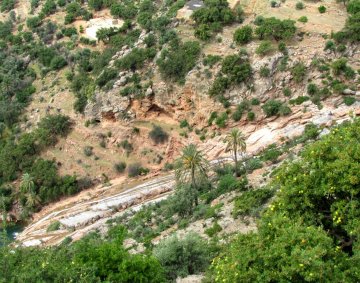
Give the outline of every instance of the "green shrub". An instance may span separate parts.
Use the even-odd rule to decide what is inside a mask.
[[[114,167],[117,173],[123,173],[125,170],[127,166],[125,162],[119,162],[115,164]]]
[[[322,5],[318,7],[318,11],[322,14],[326,12],[326,7]]]
[[[206,235],[209,235],[207,236],[212,237],[219,233],[221,230],[222,232],[222,227],[216,222],[215,222],[212,227],[208,228],[204,231]]]
[[[255,119],[255,113],[251,111],[247,113],[247,119],[250,121],[254,121]]]
[[[267,117],[269,117],[274,116],[279,114],[279,111],[283,103],[277,100],[271,99],[272,100],[268,100],[262,107],[263,110]]]
[[[209,264],[211,255],[209,247],[205,240],[204,240],[198,235],[194,233],[188,233],[182,241],[175,235],[168,238],[162,241],[154,248],[153,253],[165,270],[166,275],[169,280],[174,280],[178,277],[185,277],[192,274],[197,274],[204,271]]]
[[[258,26],[255,31],[255,32],[261,40],[262,39],[269,37],[273,38],[278,41],[281,40],[289,39],[293,37],[296,31],[295,21],[291,20],[281,20],[274,17],[269,17],[271,18],[263,18],[258,22]]]
[[[270,75],[270,69],[266,66],[262,66],[260,69],[260,76],[263,77],[269,77]]]
[[[258,47],[257,47],[255,52],[259,55],[264,56],[272,52],[273,51],[273,47],[270,41],[263,41],[263,43],[262,41]]]
[[[291,92],[290,88],[286,87],[283,89],[283,92],[284,96],[289,97],[291,96]]]
[[[245,168],[248,173],[252,173],[254,170],[259,169],[263,167],[262,161],[258,158],[256,157],[254,157],[247,160],[246,160],[245,164]]]
[[[160,126],[154,125],[151,131],[149,132],[149,136],[156,144],[163,143],[167,141],[169,136],[168,133],[163,130]]]
[[[295,7],[296,7],[297,10],[301,10],[305,8],[304,4],[302,3],[304,2],[297,2]]]
[[[252,39],[252,35],[253,31],[251,26],[247,25],[248,26],[245,26],[236,30],[233,37],[234,41],[238,44],[244,44],[249,43]]]
[[[356,98],[352,96],[347,96],[343,97],[343,100],[345,105],[350,106],[356,102]]]
[[[261,156],[261,160],[264,161],[270,161],[273,163],[275,163],[280,155],[282,154],[280,150],[278,148],[277,150],[276,144],[271,144],[273,145],[269,145],[262,153]]]
[[[311,96],[312,96],[318,93],[319,89],[318,89],[317,85],[316,85],[312,83],[310,83],[309,85],[308,83],[307,89],[307,93]]]
[[[203,60],[203,65],[205,66],[209,66],[210,68],[214,66],[214,65],[220,61],[221,61],[222,57],[217,55],[207,55]]]
[[[128,166],[128,176],[130,177],[134,177],[142,175],[147,175],[145,174],[149,173],[149,169],[143,167],[138,163],[133,163]]]
[[[274,195],[274,190],[266,188],[251,190],[245,192],[240,196],[235,199],[234,206],[234,210],[233,212],[234,216],[245,216],[247,215],[254,216],[258,215],[263,205]]]
[[[83,151],[84,151],[85,156],[89,156],[88,157],[93,155],[93,147],[91,146],[85,146]]]
[[[218,127],[223,128],[227,127],[226,126],[227,121],[228,117],[227,113],[225,112],[222,113],[222,114],[215,119],[215,123]]]
[[[159,59],[156,61],[162,76],[168,79],[180,82],[184,80],[187,73],[195,66],[196,62],[199,57],[201,48],[198,42],[193,41],[189,41],[184,43],[180,43],[175,46],[173,46],[169,49],[163,50],[161,54]]]
[[[291,73],[294,78],[295,82],[298,83],[302,82],[304,79],[306,75],[306,69],[305,65],[301,62],[299,62],[295,64],[291,70]]]
[[[297,20],[302,23],[307,23],[308,22],[308,18],[306,16],[302,16]]]
[[[60,229],[61,223],[59,221],[55,221],[53,222],[48,226],[46,231],[48,232],[52,232]]]

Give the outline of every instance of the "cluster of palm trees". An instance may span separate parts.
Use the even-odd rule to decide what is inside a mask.
[[[206,158],[201,150],[199,150],[195,144],[191,144],[184,147],[181,155],[176,162],[176,169],[175,173],[176,179],[178,183],[190,183],[192,188],[194,192],[194,199],[195,205],[198,205],[198,198],[197,193],[199,189],[199,185],[204,178],[207,178],[210,167],[209,162]],[[235,172],[236,176],[240,176],[238,160],[238,155],[239,151],[243,154],[246,150],[246,143],[245,138],[242,132],[238,129],[234,128],[227,134],[224,140],[226,144],[226,151],[232,151],[235,165]]]

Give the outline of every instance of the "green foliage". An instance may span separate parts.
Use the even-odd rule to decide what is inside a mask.
[[[235,83],[240,84],[247,81],[251,78],[252,75],[251,70],[251,66],[247,59],[243,59],[241,56],[237,55],[229,55],[223,59],[221,70],[222,73],[228,77],[230,81]]]
[[[273,51],[274,49],[270,41],[262,41],[259,46],[255,49],[256,54],[263,56],[267,55]]]
[[[277,100],[271,99],[272,100],[268,100],[262,107],[263,110],[266,116],[269,117],[277,115],[280,115],[285,116],[291,113],[291,110],[285,105],[281,102]]]
[[[271,144],[273,145],[269,145],[261,154],[261,160],[264,161],[269,161],[273,163],[275,163],[276,162],[278,158],[282,153],[276,146],[276,144]]]
[[[163,130],[160,126],[154,125],[151,131],[149,132],[149,136],[156,144],[163,143],[167,141],[169,136],[167,132]]]
[[[27,18],[26,23],[27,27],[30,27],[28,28],[33,29],[39,26],[40,26],[42,21],[40,17],[36,16],[32,17]]]
[[[55,231],[60,229],[60,227],[61,223],[59,221],[55,221],[53,222],[48,226],[46,231],[49,232]]]
[[[128,166],[128,176],[130,177],[134,177],[142,175],[146,175],[149,171],[149,169],[142,167],[141,164],[137,163],[133,163]]]
[[[297,10],[301,10],[305,8],[304,3],[302,2],[297,2],[295,7],[296,7]]]
[[[356,98],[351,96],[345,96],[343,99],[345,105],[350,106],[356,102]]]
[[[125,233],[123,228],[115,228],[110,231],[110,238],[106,241],[101,239],[99,234],[92,233],[83,239],[75,242],[69,245],[62,245],[45,249],[33,248],[3,248],[0,252],[0,262],[1,266],[0,279],[3,282],[130,282],[165,282],[163,270],[160,264],[153,256],[145,255],[131,255],[123,246],[123,241]]]
[[[208,228],[205,230],[205,234],[209,236],[209,237],[213,237],[214,236],[221,231],[222,231],[222,227],[216,222],[215,222],[212,227]]]
[[[270,75],[270,69],[266,66],[262,66],[260,69],[260,76],[263,77],[269,77]]]
[[[297,20],[302,23],[307,23],[308,22],[308,18],[306,16],[302,16]]]
[[[318,11],[322,14],[326,12],[326,7],[322,5],[318,7]]]
[[[184,80],[187,73],[192,70],[196,63],[199,57],[201,49],[199,43],[195,41],[187,41],[189,42],[175,44],[168,49],[162,50],[160,57],[157,61],[157,64],[161,73],[164,78],[179,82]]]
[[[358,0],[350,0],[348,4],[346,8],[347,8],[347,12],[350,14],[354,15],[360,12],[360,1]]]
[[[120,60],[117,60],[115,64],[117,67],[123,70],[130,70],[134,71],[143,67],[145,63],[145,61],[154,58],[156,54],[156,50],[153,48],[149,48],[145,49],[133,48],[130,53],[125,56]]]
[[[89,2],[88,3],[90,8],[96,11],[98,11],[102,9],[104,5],[104,1],[102,0],[89,0]]]
[[[41,14],[46,15],[46,16],[51,14],[55,13],[56,9],[56,4],[54,0],[46,0],[41,10]]]
[[[111,15],[124,19],[132,19],[136,16],[138,11],[136,6],[134,2],[129,0],[125,0],[127,1],[123,1],[120,3],[114,3],[112,4],[110,9]]]
[[[252,36],[253,32],[252,27],[248,25],[245,26],[236,30],[234,34],[234,41],[238,44],[244,44],[248,43],[252,40]]]
[[[295,34],[296,30],[295,21],[291,20],[281,20],[274,17],[269,17],[271,18],[262,18],[257,21],[257,23],[258,27],[256,28],[255,33],[260,37],[258,38],[263,39],[269,37],[273,38],[278,41],[292,38]]]
[[[223,128],[227,127],[226,126],[227,121],[228,117],[227,113],[225,112],[221,113],[215,120],[215,123],[218,127]]]
[[[244,216],[249,215],[254,216],[258,214],[262,207],[274,194],[274,190],[267,188],[264,188],[260,189],[252,190],[244,192],[240,196],[235,199],[234,208],[233,214],[236,216]]]
[[[291,70],[291,73],[294,78],[295,82],[298,83],[302,82],[304,79],[306,75],[306,70],[307,72],[305,65],[301,62],[299,62],[295,64]]]
[[[181,241],[177,236],[172,236],[162,241],[154,248],[153,252],[154,256],[158,259],[165,271],[166,277],[170,280],[174,280],[178,277],[185,277],[192,274],[197,274],[204,271],[209,264],[211,254],[208,243],[197,234],[193,233],[189,233]]]
[[[125,170],[127,166],[125,162],[119,162],[115,164],[114,167],[117,173],[123,173]]]
[[[15,0],[3,0],[1,1],[0,10],[2,12],[7,12],[12,10],[13,9],[14,9],[16,2]]]
[[[211,54],[204,57],[203,62],[204,66],[209,66],[210,68],[214,66],[217,63],[222,60],[222,57],[217,55],[211,55]]]
[[[213,32],[220,31],[223,25],[227,25],[232,23],[237,20],[242,21],[241,15],[237,14],[230,9],[227,0],[205,0],[204,2],[205,6],[195,11],[194,11],[191,17],[194,21],[196,26],[195,33],[199,38],[206,40],[210,38]],[[237,11],[241,14],[243,12]]]

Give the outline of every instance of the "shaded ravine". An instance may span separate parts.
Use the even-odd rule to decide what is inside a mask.
[[[175,177],[173,173],[168,173],[129,187],[124,189],[121,184],[114,185],[115,189],[112,196],[98,196],[98,199],[84,200],[78,203],[72,203],[66,208],[51,210],[34,222],[27,226],[24,230],[17,238],[17,243],[25,246],[44,245],[54,245],[58,244],[66,237],[72,237],[73,240],[77,240],[90,231],[97,229],[101,230],[105,228],[107,220],[119,215],[128,209],[136,210],[140,209],[143,205],[159,201],[167,197],[173,190],[175,183]],[[292,138],[301,134],[307,122],[312,122],[317,125],[329,126],[337,122],[341,122],[350,118],[349,113],[351,112],[356,115],[360,115],[360,104],[358,103],[350,107],[343,106],[336,108],[329,105],[320,110],[315,108],[310,112],[303,113],[301,107],[297,107],[291,116],[287,117],[279,118],[275,120],[265,119],[261,125],[244,125],[241,128],[247,138],[248,151],[248,155],[256,155],[266,146],[279,140],[284,137],[288,138]],[[233,160],[223,153],[225,146],[222,141],[223,137],[220,136],[201,145],[201,148],[207,153],[208,157],[215,159],[210,163],[214,165],[220,162],[227,162]],[[62,225],[63,229],[51,232],[46,231],[49,225],[58,220]]]

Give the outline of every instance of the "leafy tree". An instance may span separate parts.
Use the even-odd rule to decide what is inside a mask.
[[[238,84],[248,81],[251,77],[252,75],[251,66],[248,60],[244,59],[239,55],[229,55],[223,59],[222,67],[221,68],[221,72],[229,77],[230,81],[234,82]]]
[[[252,26],[246,25],[248,26],[245,26],[236,30],[234,34],[234,41],[238,44],[244,44],[249,43],[252,39],[252,35],[253,31],[251,27]]]
[[[167,132],[166,132],[159,126],[153,125],[153,127],[151,131],[149,132],[149,136],[156,144],[161,143],[163,143],[167,141],[169,136]]]
[[[89,0],[89,7],[95,10],[96,11],[98,11],[102,9],[104,5],[103,0]]]
[[[258,35],[260,39],[263,39],[267,37],[271,37],[278,41],[292,38],[295,34],[296,30],[295,21],[291,20],[281,20],[274,17],[269,17],[271,18],[262,18],[262,20],[258,22],[258,26],[254,32]]]
[[[161,54],[159,59],[157,60],[157,64],[161,73],[163,77],[176,81],[180,82],[184,80],[186,75],[195,65],[199,57],[201,49],[199,43],[195,41],[188,41],[188,42],[176,44],[172,46],[168,49],[163,50]]]
[[[255,52],[259,55],[264,56],[268,54],[273,51],[273,47],[270,41],[266,40],[266,41],[261,42],[259,46],[257,47]]]
[[[175,173],[177,182],[182,183],[187,183],[190,179],[191,186],[193,191],[192,193],[192,197],[194,200],[196,206],[198,205],[198,201],[199,181],[207,177],[208,170],[209,164],[202,152],[197,149],[196,145],[191,144],[185,147],[184,147],[181,155],[176,162],[176,169]]]
[[[235,168],[235,172],[238,177],[240,174],[238,166],[238,150],[242,151],[243,153],[246,149],[246,143],[245,138],[243,134],[239,129],[235,128],[234,127],[227,135],[224,141],[226,144],[226,151],[232,151],[234,156]]]
[[[154,255],[159,261],[164,268],[168,279],[170,280],[174,280],[178,277],[185,277],[192,274],[197,274],[204,271],[209,264],[210,256],[209,244],[197,234],[193,233],[189,233],[183,239],[179,239],[176,235],[170,237],[162,241],[154,248],[153,253]]]

